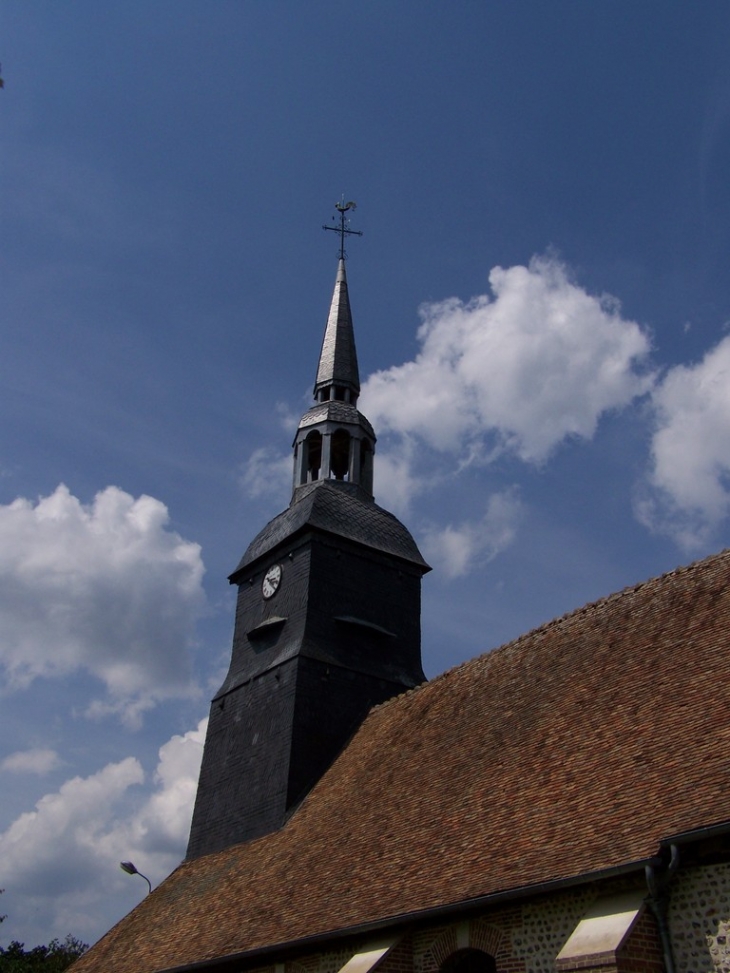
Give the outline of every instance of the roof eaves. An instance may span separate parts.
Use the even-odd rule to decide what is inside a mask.
[[[228,577],[229,585],[240,584],[242,579],[255,572],[263,561],[270,556],[271,552],[281,544],[283,540],[274,538],[270,543],[267,542],[255,556],[248,560],[244,556],[237,567]],[[318,534],[324,536],[336,538],[340,541],[344,540],[356,545],[363,545],[363,540],[347,536],[339,531],[312,520],[308,519],[293,530],[285,538],[287,544],[293,541],[298,540],[304,535]],[[418,559],[403,552],[374,541],[366,545],[376,551],[381,551],[400,561],[405,565],[414,565],[424,573],[432,570],[419,554]]]
[[[239,584],[249,575],[254,574],[260,567],[260,563],[270,556],[272,550],[281,544],[281,540],[275,540],[265,546],[250,560],[246,561],[244,556],[237,567],[227,578],[230,585]],[[322,529],[306,521],[299,525],[286,536],[286,542],[293,545],[300,540],[302,536]]]
[[[723,837],[730,834],[730,820],[724,821],[683,832],[662,839],[661,844],[662,848],[667,848],[673,845],[678,845],[687,844],[708,839]]]
[[[269,945],[203,961],[163,969],[158,973],[206,973],[232,973],[232,971],[261,965],[262,960],[272,961],[274,956],[281,958],[313,951],[322,946],[357,938],[401,926],[415,927],[485,909],[499,904],[508,903],[583,885],[643,872],[647,865],[658,867],[665,861],[657,855],[603,869],[500,891],[469,899],[389,917],[293,940]]]

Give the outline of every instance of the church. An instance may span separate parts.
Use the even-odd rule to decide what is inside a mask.
[[[74,965],[75,973],[386,973],[629,973],[727,973],[730,969],[730,552],[725,552],[591,603],[426,683],[420,661],[421,578],[429,569],[408,529],[373,500],[376,433],[357,407],[360,385],[343,244],[349,229],[342,206],[340,258],[314,385],[314,403],[300,421],[293,446],[293,490],[290,505],[254,537],[229,580],[239,591],[228,676],[213,700],[187,854],[181,865]]]

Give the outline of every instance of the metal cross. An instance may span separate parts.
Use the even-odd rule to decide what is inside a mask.
[[[335,231],[340,234],[340,260],[346,259],[346,254],[344,244],[346,235],[354,235],[363,236],[362,231],[351,230],[349,226],[350,220],[345,215],[347,212],[356,208],[356,203],[352,201],[345,202],[343,193],[342,200],[334,205],[339,212],[340,216],[340,225],[323,225],[323,229]],[[335,222],[336,218],[333,216],[331,221]]]

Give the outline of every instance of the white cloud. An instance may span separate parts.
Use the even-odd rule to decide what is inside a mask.
[[[158,765],[154,778],[158,787],[134,820],[132,828],[132,846],[146,862],[148,855],[170,854],[178,858],[184,853],[188,839],[207,726],[207,718],[201,720],[195,730],[174,737],[160,748]]]
[[[281,428],[293,439],[297,430],[301,415],[301,411],[298,412],[292,409],[289,403],[281,401],[276,403],[275,408]],[[306,395],[304,400],[307,401]]]
[[[37,774],[42,776],[57,768],[61,762],[55,750],[37,748],[24,751],[18,751],[7,756],[0,764],[0,770],[9,772]]]
[[[60,485],[53,494],[34,503],[22,498],[0,508],[0,660],[12,689],[27,686],[34,678],[63,676],[78,670],[86,670],[104,683],[109,695],[91,706],[91,716],[113,710],[134,725],[142,711],[163,698],[182,695],[190,691],[190,649],[196,619],[204,600],[201,582],[204,569],[198,545],[184,540],[168,528],[168,511],[163,503],[147,495],[136,499],[116,487],[105,488],[87,507]]]
[[[244,465],[241,477],[241,484],[247,496],[253,499],[264,498],[270,500],[277,506],[282,506],[289,502],[292,490],[293,470],[293,459],[291,453],[284,454],[274,447],[264,447],[255,450]]]
[[[88,778],[76,777],[66,782],[57,792],[46,795],[37,802],[34,810],[21,814],[0,837],[0,857],[3,862],[3,882],[10,902],[16,896],[62,896],[84,888],[93,878],[99,863],[100,840],[108,829],[115,805],[131,786],[141,784],[144,777],[142,766],[132,757],[108,766]]]
[[[730,337],[726,337],[707,353],[701,362],[688,366],[676,366],[668,372],[652,395],[657,424],[652,443],[652,466],[649,492],[637,503],[637,513],[642,522],[653,529],[671,536],[688,550],[701,546],[730,512]]]
[[[512,542],[522,513],[522,506],[515,490],[511,489],[492,495],[489,500],[485,514],[479,521],[473,522],[466,521],[456,526],[450,525],[440,529],[432,528],[426,531],[422,545],[425,558],[435,567],[440,567],[449,579],[463,576],[476,565],[486,563],[494,558]]]
[[[494,297],[480,296],[466,304],[454,298],[421,308],[422,324],[418,333],[421,349],[415,360],[371,375],[363,387],[362,408],[378,430],[416,436],[436,450],[483,460],[493,457],[495,447],[511,451],[526,462],[541,463],[566,437],[592,438],[602,413],[623,407],[650,389],[654,379],[641,368],[650,350],[650,339],[637,323],[621,318],[619,304],[612,298],[592,296],[570,281],[565,266],[552,257],[534,258],[528,267],[494,268],[489,278]]]
[[[432,486],[434,481],[433,470],[428,480],[414,476],[413,471],[417,456],[417,445],[412,437],[405,436],[400,439],[397,447],[378,451],[374,465],[374,492],[376,501],[397,515],[405,516],[409,513],[411,502],[426,485]]]
[[[207,721],[203,719],[193,731],[174,737],[161,747],[152,793],[144,788],[145,776],[141,763],[131,757],[109,765],[88,778],[74,777],[56,792],[42,797],[33,811],[22,814],[0,837],[0,859],[3,865],[4,904],[9,935],[31,943],[70,933],[84,939],[94,939],[129,909],[145,892],[144,882],[123,875],[118,862],[130,859],[155,885],[178,864],[185,852]]]

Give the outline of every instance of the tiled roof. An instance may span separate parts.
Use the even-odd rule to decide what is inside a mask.
[[[323,403],[318,403],[311,407],[302,417],[299,424],[299,429],[327,421],[364,427],[374,440],[375,436],[372,426],[365,416],[351,404],[335,400],[330,400]]]
[[[346,482],[321,480],[298,488],[290,506],[266,525],[249,545],[236,569],[230,577],[235,581],[241,571],[286,538],[307,527],[323,530],[394,555],[428,570],[412,536],[396,517],[370,500],[361,499],[359,489]]]
[[[461,666],[373,710],[354,739],[280,832],[182,865],[77,964],[74,971],[142,973],[268,947],[441,906],[638,862],[656,853],[662,837],[730,819],[730,553],[726,552],[594,603]]]

